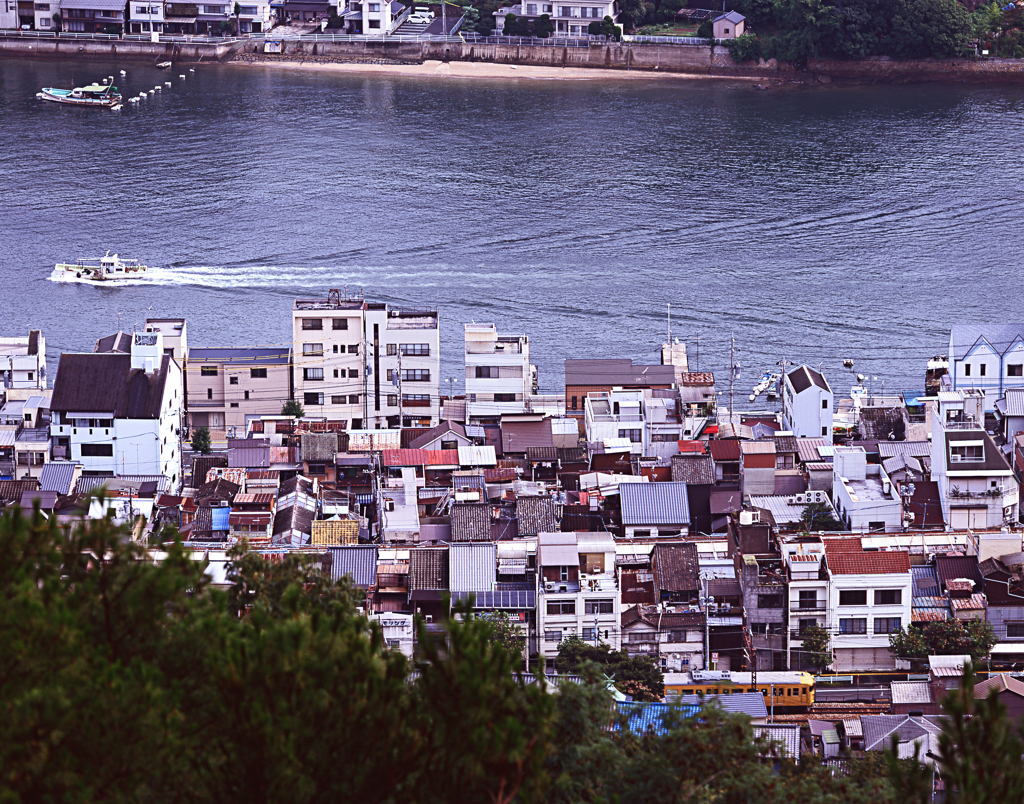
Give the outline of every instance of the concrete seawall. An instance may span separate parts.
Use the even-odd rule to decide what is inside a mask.
[[[186,62],[209,61],[224,61],[231,58],[241,44],[233,42],[219,43],[204,43],[154,42],[129,40],[94,40],[74,38],[24,38],[17,36],[7,37],[0,35],[0,57],[73,58],[88,60],[100,60],[157,61],[170,60]]]

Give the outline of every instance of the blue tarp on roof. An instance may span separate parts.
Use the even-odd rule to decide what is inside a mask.
[[[214,531],[229,531],[229,519],[231,511],[230,507],[220,507],[211,509],[211,516],[212,524],[211,529]]]

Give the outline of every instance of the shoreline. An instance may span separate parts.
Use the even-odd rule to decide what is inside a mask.
[[[493,80],[594,81],[620,80],[633,81],[639,80],[656,81],[672,80],[681,81],[702,80],[760,82],[768,80],[764,77],[713,75],[709,74],[640,70],[607,69],[586,67],[558,67],[473,61],[445,61],[429,59],[419,63],[387,64],[363,62],[326,62],[302,59],[247,59],[243,57],[226,62],[226,64],[243,66],[247,68],[265,66],[281,69],[314,70],[312,71],[396,75],[433,78],[463,78]]]

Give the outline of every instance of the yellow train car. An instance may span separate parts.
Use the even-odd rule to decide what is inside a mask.
[[[765,671],[756,673],[756,686],[751,672],[736,672],[722,673],[726,678],[695,681],[688,673],[665,673],[665,696],[669,701],[681,695],[723,695],[739,693],[760,692],[769,710],[774,706],[776,710],[804,710],[814,704],[815,677],[809,673],[794,671]]]

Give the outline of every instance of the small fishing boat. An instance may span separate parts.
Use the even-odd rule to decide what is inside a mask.
[[[770,382],[770,372],[764,372],[761,376],[757,384],[753,389],[753,393],[755,398],[765,391],[768,387]]]
[[[139,260],[122,259],[116,254],[111,255],[109,251],[102,257],[97,259],[80,259],[75,262],[57,264],[53,272],[52,279],[59,281],[79,281],[103,283],[145,276],[149,270],[148,266],[140,264]]]
[[[66,104],[88,106],[112,107],[120,103],[122,99],[115,86],[100,84],[93,84],[72,89],[44,88],[36,95],[42,99]]]
[[[156,67],[159,69],[169,69],[172,65],[172,61],[167,61],[163,62],[156,63]]]
[[[779,384],[781,380],[781,375],[773,372],[770,376],[769,384],[767,389],[766,398],[769,400],[775,400],[778,398],[779,388]]]

